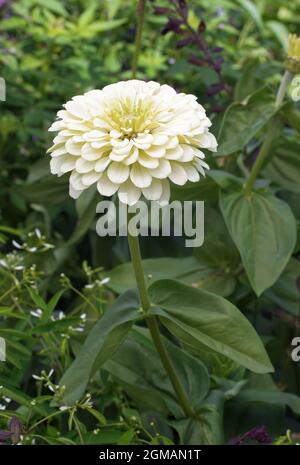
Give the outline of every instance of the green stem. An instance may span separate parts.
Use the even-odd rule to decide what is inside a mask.
[[[195,414],[189,403],[188,399],[178,377],[167,352],[163,339],[160,332],[156,316],[150,316],[146,318],[147,324],[155,346],[160,357],[161,361],[172,384],[180,405],[181,405],[182,409],[187,417],[195,417]],[[147,290],[143,270],[141,256],[138,237],[134,237],[128,233],[128,241],[137,284],[143,309],[145,313],[149,310],[151,304]]]
[[[267,131],[267,133],[258,155],[250,173],[249,177],[245,185],[244,190],[245,195],[249,196],[252,192],[253,186],[264,164],[267,156],[269,152],[274,137],[277,129],[274,119],[272,119]],[[286,90],[293,77],[293,74],[287,70],[284,74],[282,78],[280,86],[278,90],[275,103],[275,107],[279,107],[282,103],[286,92]]]
[[[137,27],[136,31],[135,40],[134,53],[132,63],[132,78],[135,79],[136,77],[138,62],[141,46],[142,35],[145,13],[145,8],[146,0],[138,0],[137,13]]]

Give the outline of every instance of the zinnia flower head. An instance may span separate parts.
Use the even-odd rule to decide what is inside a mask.
[[[289,37],[288,48],[287,67],[292,73],[297,74],[300,72],[300,37],[299,37],[295,34],[290,34]]]
[[[58,120],[53,123],[49,130],[59,132],[54,139],[54,145],[48,150],[51,154],[51,172],[59,176],[70,171],[70,196],[76,198],[92,184],[97,183],[98,191],[104,196],[110,196],[117,192],[120,201],[129,205],[135,204],[142,194],[148,199],[168,203],[170,195],[170,181],[178,185],[183,185],[188,181],[196,182],[208,167],[204,160],[205,155],[200,149],[216,151],[217,145],[215,137],[209,132],[210,122],[203,107],[197,102],[195,96],[176,92],[172,87],[154,82],[147,82],[135,80],[108,85],[101,90],[93,90],[79,96],[74,97],[64,105],[64,109],[57,112]]]

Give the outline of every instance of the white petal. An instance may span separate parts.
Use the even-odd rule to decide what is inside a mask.
[[[205,158],[205,154],[201,151],[199,149],[195,149],[194,147],[194,155],[198,158],[204,159]]]
[[[168,204],[170,199],[170,184],[168,180],[166,179],[165,178],[162,182],[162,194],[159,200],[159,204],[162,206],[164,206]]]
[[[82,182],[82,177],[83,175],[76,172],[77,171],[72,171],[71,175],[69,180],[74,190],[84,190],[85,187]]]
[[[205,168],[209,170],[209,167],[203,160],[197,159],[196,162],[196,166],[199,172],[205,177],[206,173],[205,175],[204,167]]]
[[[140,152],[138,156],[138,162],[144,167],[153,169],[158,167],[159,165],[159,159],[155,158],[152,158],[145,153],[144,152]]]
[[[74,186],[70,184],[69,187],[69,194],[71,198],[76,199],[79,197],[82,192],[82,190],[78,190],[73,187]]]
[[[161,134],[154,134],[153,145],[160,145],[158,146],[164,145],[166,144],[169,138],[167,135]]]
[[[157,179],[152,179],[151,185],[148,187],[142,189],[143,195],[149,200],[159,200],[161,197],[163,191],[162,186],[162,181]]]
[[[134,163],[138,160],[139,156],[139,150],[135,147],[134,146],[130,155],[125,158],[124,162],[126,165],[130,165]]]
[[[101,173],[98,173],[94,171],[90,171],[92,172],[86,173],[82,176],[82,183],[86,186],[88,187],[98,181],[101,176]]]
[[[137,163],[135,163],[132,167],[130,173],[130,178],[134,185],[140,188],[146,187],[150,186],[152,178],[148,170],[143,167]]]
[[[216,139],[214,135],[208,132],[203,134],[199,137],[200,143],[200,147],[206,148],[212,151],[217,151],[217,144],[218,146]]]
[[[62,157],[56,157],[51,159],[50,164],[50,170],[52,174],[58,174],[60,173],[62,164],[65,159],[65,156],[60,156]]]
[[[181,145],[181,146],[183,150],[183,154],[180,160],[184,162],[188,162],[193,160],[195,155],[194,153],[195,149],[192,147],[188,145],[184,144],[185,145]]]
[[[169,149],[176,147],[178,144],[178,137],[174,136],[173,137],[169,137],[168,141],[166,145],[166,148]]]
[[[200,176],[196,168],[193,166],[187,163],[183,165],[185,171],[187,175],[188,180],[192,182],[196,182],[199,181],[200,177]]]
[[[65,106],[66,110],[73,115],[79,118],[86,119],[88,119],[90,116],[88,112],[84,97],[82,96],[78,96],[74,98],[73,99],[73,100],[66,103]]]
[[[65,145],[66,151],[72,155],[76,155],[77,156],[81,155],[82,145],[83,145],[82,142],[77,143],[77,142],[74,141],[74,138],[72,138],[68,140]]]
[[[62,164],[61,168],[61,172],[65,173],[70,171],[74,169],[76,164],[77,158],[77,157],[68,156]]]
[[[183,167],[179,163],[173,162],[171,165],[172,171],[170,175],[169,174],[169,179],[175,184],[180,185],[184,185],[187,181],[187,175]]]
[[[107,176],[105,172],[101,177],[97,184],[97,188],[100,194],[104,196],[110,196],[112,195],[118,190],[119,186],[118,184],[115,184],[110,181]]]
[[[156,158],[160,158],[164,157],[166,152],[165,147],[157,146],[150,146],[152,147],[144,151],[150,156]]]
[[[59,120],[60,121],[56,121],[53,123],[52,124],[48,130],[48,131],[53,132],[61,130],[64,126],[64,125],[63,121]]]
[[[122,184],[118,192],[118,196],[120,201],[125,204],[130,205],[134,205],[139,199],[141,195],[141,190],[132,184],[130,180],[128,180],[128,181]]]
[[[76,162],[76,170],[80,173],[86,173],[94,169],[94,167],[95,163],[93,162],[88,161],[82,158],[78,158]]]
[[[182,147],[181,149],[181,145],[180,147],[179,145],[171,149],[168,149],[166,153],[166,158],[170,160],[177,160],[181,158],[184,152]]]
[[[54,148],[56,149],[51,152],[52,147],[47,151],[52,153],[51,154],[51,157],[56,157],[67,154],[66,150],[64,146],[65,145],[60,145],[62,146],[58,146],[58,148]]]
[[[129,167],[126,165],[122,163],[116,162],[112,162],[109,166],[107,171],[107,175],[111,182],[120,184],[124,182],[128,179],[129,173]]]
[[[95,171],[99,172],[103,172],[107,167],[110,163],[110,161],[109,157],[101,157],[103,158],[98,158],[100,159],[96,161],[94,167]]]
[[[151,175],[156,178],[161,179],[167,178],[171,173],[172,169],[169,161],[164,159],[160,159],[159,161],[159,165],[157,168],[153,169],[151,169]]]
[[[92,148],[98,150],[96,149],[101,149],[107,146],[108,148],[109,146],[109,142],[105,141],[93,141],[92,140],[91,145]]]

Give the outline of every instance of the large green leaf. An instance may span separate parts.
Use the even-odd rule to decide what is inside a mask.
[[[235,278],[228,273],[218,269],[211,264],[208,266],[207,262],[199,260],[194,257],[183,257],[179,258],[165,257],[163,258],[149,259],[143,260],[143,268],[147,284],[149,285],[157,280],[169,278],[176,279],[187,284],[207,289],[222,295],[229,295],[235,287]],[[135,286],[135,278],[132,263],[128,262],[115,267],[111,272],[105,272],[105,276],[110,278],[108,285],[111,289],[118,293],[122,293],[127,289]]]
[[[274,95],[270,90],[264,87],[246,97],[243,101],[231,104],[225,113],[219,135],[219,146],[217,156],[225,156],[242,150],[249,141],[255,136],[258,131],[262,129],[275,114],[277,110],[274,104]]]
[[[293,394],[279,391],[273,391],[254,389],[246,389],[241,391],[238,395],[236,399],[241,402],[254,403],[263,403],[288,406],[292,411],[298,415],[300,415],[300,397]]]
[[[111,308],[106,311],[102,318],[98,321],[90,332],[77,357],[61,379],[60,386],[66,386],[61,401],[65,404],[71,404],[78,400],[83,393],[90,378],[95,372],[107,359],[113,355],[125,338],[133,323],[141,317],[139,309],[140,305],[136,290],[128,290],[115,301]]]
[[[265,194],[254,192],[249,197],[240,192],[228,193],[221,192],[220,199],[220,206],[228,229],[240,253],[247,275],[254,290],[258,296],[266,289],[272,286],[278,278],[287,264],[294,249],[296,241],[296,224],[295,219],[288,204],[270,194]]]
[[[134,328],[112,359],[108,360],[104,366],[118,381],[132,398],[144,407],[147,407],[163,413],[170,413],[178,417],[182,417],[183,413],[177,402],[177,399],[172,386],[150,337],[148,330],[143,328]],[[189,399],[190,404],[195,407],[200,405],[201,401],[206,397],[209,389],[209,377],[206,367],[198,360],[173,344],[167,340],[164,341],[170,358],[185,391]]]
[[[157,315],[170,332],[181,340],[186,347],[191,346],[194,350],[199,348],[201,354],[204,345],[215,351],[224,355],[241,365],[257,373],[264,373],[272,371],[273,369],[261,340],[249,322],[235,306],[220,296],[211,293],[206,291],[189,287],[176,281],[168,280],[164,280],[154,283],[149,289],[149,293],[152,303],[158,307],[151,307],[151,313]]]
[[[300,275],[300,263],[297,259],[292,258],[285,269],[280,277],[276,282],[271,288],[267,290],[265,294],[270,300],[286,310],[290,313],[299,318],[300,309],[299,296],[299,291],[297,285],[297,280]]]
[[[284,189],[294,192],[300,192],[300,144],[298,141],[288,140],[284,140],[278,147],[275,154],[267,165],[264,171],[265,175]]]
[[[202,403],[199,411],[201,420],[188,418],[172,421],[170,423],[177,431],[180,437],[180,443],[187,445],[197,445],[201,444],[210,445],[224,444],[223,423],[224,395],[220,390],[211,390],[207,397]]]

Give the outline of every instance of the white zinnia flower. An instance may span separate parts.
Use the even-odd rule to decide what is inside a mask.
[[[54,138],[54,144],[49,150],[51,154],[51,172],[59,176],[71,171],[70,182],[70,196],[76,198],[92,184],[97,183],[98,191],[104,196],[110,196],[117,192],[121,202],[131,205],[135,204],[142,194],[148,199],[168,203],[170,195],[170,181],[178,185],[184,185],[188,180],[194,182],[200,179],[199,173],[205,176],[204,169],[210,168],[203,160],[205,156],[200,148],[216,151],[217,145],[216,139],[209,131],[211,123],[203,108],[196,100],[195,96],[182,93],[178,94],[170,86],[136,80],[131,80],[109,85],[100,90],[93,90],[75,97],[64,105],[64,110],[57,112],[58,120],[52,124],[49,131],[58,131],[58,135]]]

